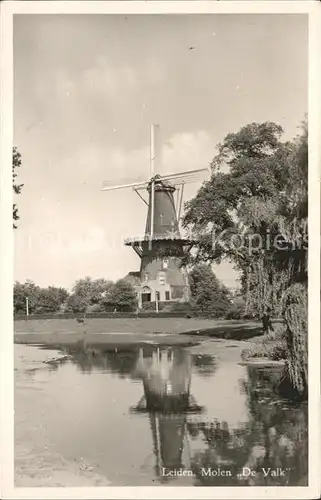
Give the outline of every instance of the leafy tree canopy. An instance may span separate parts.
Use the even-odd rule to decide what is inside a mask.
[[[107,300],[108,301],[118,306],[122,310],[134,310],[137,305],[137,295],[135,290],[133,286],[124,279],[120,279],[122,280],[118,280],[112,288],[111,293]]]
[[[223,316],[231,304],[230,295],[228,290],[218,279],[214,273],[210,265],[200,264],[193,268],[189,274],[189,279],[191,294],[191,302],[193,310],[197,313],[218,317]]]
[[[307,202],[308,136],[307,124],[303,122],[302,133],[293,142],[282,142],[281,137],[283,132],[280,126],[270,122],[260,124],[254,123],[242,127],[239,132],[227,135],[222,144],[218,145],[218,153],[211,163],[213,173],[210,180],[204,184],[193,199],[187,203],[183,224],[197,242],[192,253],[186,256],[186,262],[219,262],[222,258],[230,259],[241,272],[244,285],[250,273],[258,281],[261,271],[267,273],[264,279],[272,281],[270,274],[273,270],[280,272],[284,269],[288,271],[285,281],[306,279],[306,248],[301,244],[306,236]],[[262,303],[266,300],[266,289],[258,301]]]
[[[15,282],[14,287],[14,312],[18,314],[26,314],[26,299],[28,298],[29,313],[31,314],[56,312],[60,311],[68,296],[68,292],[65,288],[50,286],[43,289],[28,279],[25,283]]]
[[[77,280],[72,290],[72,292],[68,300],[68,304],[71,309],[75,312],[84,312],[91,306],[98,304],[100,304],[109,293],[113,285],[111,281],[101,278],[97,279],[93,279],[87,276],[85,278]]]
[[[111,281],[103,279],[97,279],[95,280],[89,277],[77,281],[68,300],[68,306],[75,312],[84,312],[95,307],[100,310],[114,310],[115,308],[121,310],[132,310],[135,308],[137,299],[135,290],[132,285],[123,279],[114,283]]]

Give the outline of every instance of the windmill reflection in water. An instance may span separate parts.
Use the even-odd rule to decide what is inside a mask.
[[[155,349],[152,353],[146,352],[141,347],[136,366],[136,375],[143,381],[144,395],[134,408],[130,408],[134,412],[147,412],[149,416],[153,442],[154,452],[156,459],[156,475],[160,477],[164,476],[163,470],[174,471],[191,468],[187,427],[187,414],[202,412],[202,407],[198,406],[190,392],[192,372],[192,359],[191,354],[184,350],[166,349]]]

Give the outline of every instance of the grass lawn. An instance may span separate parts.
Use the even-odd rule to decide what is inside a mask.
[[[119,343],[128,342],[152,341],[156,339],[160,343],[186,343],[191,337],[204,336],[238,340],[247,339],[261,334],[261,323],[254,321],[217,320],[194,318],[140,318],[136,319],[112,318],[94,318],[86,320],[85,324],[78,323],[75,319],[18,320],[14,322],[15,343],[53,344],[74,342],[83,338],[85,333],[89,342],[100,343],[106,343],[115,342]]]

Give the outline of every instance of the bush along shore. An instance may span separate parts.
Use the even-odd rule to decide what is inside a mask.
[[[242,359],[247,362],[257,360],[276,361],[285,363],[287,355],[286,338],[285,336],[286,328],[284,323],[279,323],[274,326],[274,331],[259,337],[257,337],[251,341],[251,346],[247,347],[242,350]]]
[[[308,399],[308,348],[307,344],[308,332],[308,295],[307,290],[303,285],[296,284],[291,287],[283,297],[284,321],[276,325],[273,331],[255,339],[251,343],[251,347],[243,349],[242,354],[242,358],[246,363],[259,362],[262,364],[268,364],[271,362],[277,362],[284,365],[284,370],[281,378],[276,387],[277,392],[282,396],[295,401],[303,401]]]

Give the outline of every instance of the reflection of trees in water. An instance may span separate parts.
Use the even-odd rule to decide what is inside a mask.
[[[280,378],[282,373],[266,369],[256,369],[253,367],[248,367],[248,379],[243,386],[248,398],[248,405],[252,418],[252,427],[257,422],[261,422],[262,430],[265,436],[266,458],[267,466],[288,468],[292,469],[288,477],[292,484],[296,484],[300,480],[307,480],[308,466],[308,417],[307,404],[295,405],[285,400],[281,400],[273,390]]]
[[[272,371],[262,370],[248,367],[248,380],[242,382],[243,388],[247,395],[251,419],[248,424],[238,429],[229,429],[228,424],[224,422],[188,424],[188,431],[192,438],[201,435],[206,443],[207,447],[206,451],[194,454],[192,460],[192,468],[197,476],[199,484],[210,485],[234,485],[238,484],[251,485],[302,485],[307,484],[308,451],[307,412],[307,407],[290,407],[284,402],[277,400],[273,387],[279,376]],[[209,467],[214,470],[219,468],[231,471],[231,476],[201,476],[201,469]],[[264,477],[262,469],[274,468],[290,469],[285,475],[277,478],[272,476]],[[259,471],[255,477],[239,479],[236,474],[242,471],[243,466]]]
[[[66,350],[72,355],[72,362],[77,365],[82,372],[86,373],[90,373],[95,369],[107,370],[113,373],[117,373],[121,377],[129,376],[136,379],[138,376],[136,368],[139,354],[139,346],[129,347],[117,347],[106,350],[106,348],[94,346],[86,346],[79,344],[76,349],[73,346]],[[196,354],[191,357],[196,372],[203,376],[212,376],[216,369],[216,364],[215,360],[212,356],[204,354]],[[174,357],[183,359],[188,351],[181,348],[175,348],[170,350],[176,353]],[[151,354],[155,351],[155,347],[146,345],[143,349]],[[168,349],[164,346],[163,351]]]
[[[197,478],[197,482],[201,485],[234,485],[238,484],[237,474],[242,467],[246,462],[252,445],[246,437],[246,429],[230,430],[226,422],[214,421],[216,422],[205,422],[187,425],[188,432],[194,439],[201,436],[206,444],[206,451],[194,452],[191,462],[191,467]],[[225,470],[230,472],[230,476],[205,476],[202,472],[203,467],[205,469],[211,468],[213,470]]]
[[[85,350],[80,349],[72,352],[72,359],[73,363],[77,365],[81,372],[86,373],[91,373],[95,369],[106,370],[108,365],[107,364],[107,360],[105,355],[100,351],[93,348],[89,348]]]
[[[106,353],[106,356],[108,368],[111,372],[116,373],[122,378],[130,376],[130,377],[135,378],[134,373],[137,358],[138,354],[137,350],[131,351],[118,352],[114,350],[114,351]]]
[[[137,350],[119,350],[115,348],[107,350],[101,347],[89,346],[85,348],[82,346],[78,346],[78,348],[68,352],[72,353],[72,360],[83,373],[90,373],[95,369],[116,373],[122,378],[132,375],[135,369],[138,352]]]

